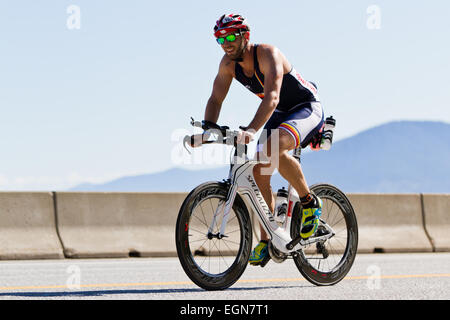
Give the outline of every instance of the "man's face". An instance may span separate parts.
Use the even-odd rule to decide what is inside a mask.
[[[245,44],[246,40],[245,40],[243,35],[240,35],[238,31],[234,31],[220,36],[224,38],[227,36],[231,34],[237,34],[236,39],[235,41],[231,42],[227,40],[225,40],[223,44],[221,46],[225,53],[233,60],[237,59],[241,57],[245,47]]]

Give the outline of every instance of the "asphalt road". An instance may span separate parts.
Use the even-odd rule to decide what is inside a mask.
[[[450,253],[424,253],[422,254],[358,254],[352,269],[345,279],[336,285],[329,287],[318,287],[311,284],[303,278],[290,259],[280,265],[271,261],[265,268],[249,266],[239,281],[230,288],[223,291],[206,292],[192,283],[184,273],[177,258],[149,258],[66,260],[0,261],[0,299],[6,300],[39,299],[84,299],[97,300],[102,299],[189,300],[193,299],[200,300],[279,300],[283,299],[362,300],[391,300],[395,299],[406,300],[416,299],[423,300],[450,300]]]

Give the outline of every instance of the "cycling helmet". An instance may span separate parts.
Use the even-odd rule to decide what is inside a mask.
[[[216,25],[214,27],[214,34],[216,38],[231,31],[236,30],[247,32],[251,31],[245,18],[240,15],[236,14],[224,14],[216,21]]]

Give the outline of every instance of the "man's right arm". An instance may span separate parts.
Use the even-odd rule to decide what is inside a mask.
[[[233,77],[232,68],[233,62],[228,58],[225,55],[220,64],[218,73],[214,81],[213,86],[212,94],[208,100],[205,111],[204,119],[212,122],[217,123],[219,116],[222,104],[227,94],[231,84]]]
[[[233,64],[231,60],[224,55],[220,64],[218,73],[214,81],[213,86],[212,94],[208,100],[205,111],[204,120],[210,121],[216,124],[219,116],[222,104],[227,94],[233,78],[233,74],[232,67]],[[201,146],[203,140],[208,138],[202,134],[196,134],[191,136],[191,147],[196,147]]]

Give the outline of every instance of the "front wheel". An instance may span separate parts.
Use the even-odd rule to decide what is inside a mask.
[[[312,243],[303,250],[299,250],[294,257],[294,261],[301,274],[309,281],[316,285],[333,285],[342,280],[349,271],[352,266],[356,255],[358,242],[358,229],[356,217],[352,206],[349,200],[341,190],[329,184],[317,184],[310,187],[311,191],[323,200],[322,213],[318,229],[314,236],[319,236],[327,232],[325,224],[333,229],[334,235],[324,241]],[[301,209],[293,214],[291,226],[291,236],[293,238],[299,235],[301,227]]]
[[[223,206],[226,201],[229,187],[226,183],[209,182],[196,187],[185,199],[180,209],[176,225],[176,244],[178,257],[185,272],[194,283],[206,290],[222,290],[228,288],[238,280],[247,266],[252,244],[252,227],[250,217],[244,202],[237,193],[229,215],[224,236],[219,234],[223,216],[219,214],[214,222],[213,218],[218,207]]]

